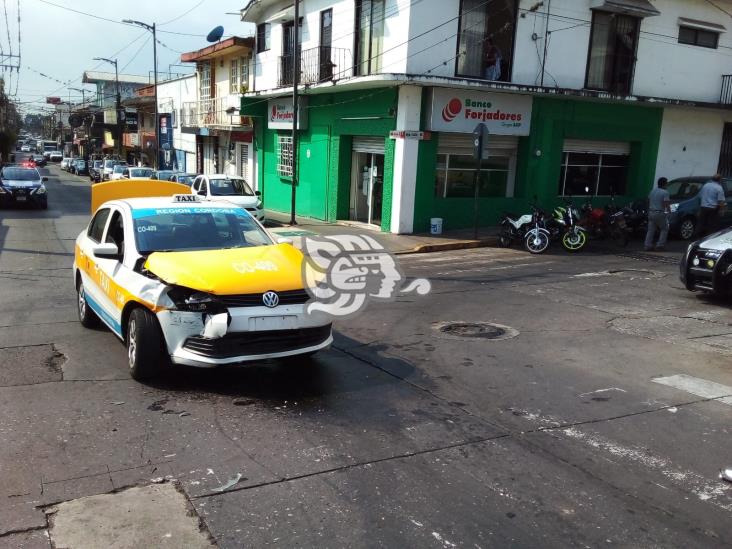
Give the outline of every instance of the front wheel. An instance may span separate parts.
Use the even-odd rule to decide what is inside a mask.
[[[580,251],[585,246],[587,239],[585,231],[574,228],[564,233],[562,237],[562,245],[567,251],[574,252]]]
[[[128,353],[128,363],[131,377],[136,380],[142,380],[149,379],[157,375],[160,371],[163,358],[163,335],[156,318],[149,310],[141,308],[136,308],[131,313],[128,319],[127,326],[126,341]]]
[[[524,242],[525,247],[531,254],[539,254],[544,252],[548,247],[550,242],[549,235],[545,232],[537,229],[533,229],[527,233]]]

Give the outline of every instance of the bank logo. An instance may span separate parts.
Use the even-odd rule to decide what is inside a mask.
[[[333,236],[303,237],[303,251],[305,255],[302,268],[303,281],[311,298],[306,307],[306,314],[324,313],[333,317],[347,317],[363,311],[371,300],[391,301],[399,295],[414,292],[420,295],[426,295],[432,287],[427,279],[417,279],[407,282],[394,257],[379,243],[372,237],[365,235],[333,235]]]
[[[462,110],[462,102],[457,98],[452,98],[442,110],[442,117],[445,122],[452,122]]]

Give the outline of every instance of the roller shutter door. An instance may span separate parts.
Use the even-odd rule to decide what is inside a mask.
[[[463,134],[439,133],[438,154],[449,154],[472,155],[473,151],[473,139],[471,134]],[[518,136],[510,136],[488,135],[484,140],[484,156],[488,156],[487,152],[492,152],[494,156],[501,151],[515,151],[518,147]]]
[[[358,152],[380,154],[384,154],[385,144],[385,136],[354,136],[352,142],[352,149],[354,152]]]
[[[626,142],[596,141],[587,140],[565,139],[563,152],[578,153],[604,154],[619,155],[630,155],[630,144]]]

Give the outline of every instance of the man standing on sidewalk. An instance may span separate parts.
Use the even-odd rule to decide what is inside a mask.
[[[721,174],[716,174],[712,179],[706,182],[703,186],[700,192],[701,205],[699,214],[699,218],[695,237],[700,238],[716,230],[719,217],[724,214],[726,207],[725,193],[721,183]]]
[[[647,252],[653,249],[653,245],[656,229],[660,231],[659,239],[655,248],[658,252],[664,250],[669,230],[669,225],[667,216],[670,206],[670,196],[666,188],[668,178],[662,177],[658,180],[657,187],[653,189],[649,195],[648,220],[648,226],[644,248]]]

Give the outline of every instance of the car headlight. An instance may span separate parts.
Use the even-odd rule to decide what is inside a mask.
[[[45,185],[41,184],[38,188],[33,191],[34,195],[35,194],[41,195],[46,193],[47,191]]]
[[[677,212],[679,207],[679,203],[675,203],[670,205],[670,212],[673,213]]]
[[[226,311],[226,307],[218,301],[214,295],[205,292],[201,292],[187,288],[177,286],[168,290],[167,294],[178,310],[184,311],[208,313],[218,313]]]

